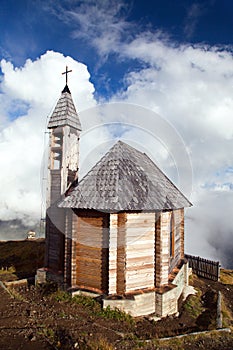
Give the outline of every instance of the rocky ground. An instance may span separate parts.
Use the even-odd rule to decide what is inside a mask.
[[[202,335],[189,336],[182,338],[175,338],[168,341],[158,339],[181,334],[214,329],[216,324],[216,291],[221,290],[224,299],[223,310],[223,326],[230,328],[233,324],[233,285],[219,282],[212,282],[194,277],[190,280],[198,291],[197,296],[190,296],[181,308],[180,317],[169,317],[158,322],[143,318],[134,319],[124,314],[107,310],[103,312],[99,303],[88,298],[79,297],[72,300],[68,294],[56,290],[55,286],[49,285],[42,288],[37,288],[33,285],[10,288],[10,293],[1,287],[0,292],[0,349],[4,350],[13,349],[33,350],[38,349],[101,349],[105,350],[118,349],[159,349],[163,350],[176,349],[233,349],[233,334],[226,332],[213,332]]]
[[[221,281],[215,282],[192,276],[190,282],[197,291],[196,295],[189,296],[184,304],[180,303],[180,315],[176,317],[169,317],[157,322],[146,318],[135,319],[121,312],[108,310],[104,311],[98,301],[89,298],[79,297],[71,298],[69,294],[57,290],[55,285],[45,285],[39,288],[34,286],[33,280],[29,278],[29,283],[5,289],[0,285],[0,350],[34,350],[55,349],[120,350],[143,349],[150,350],[154,349],[163,350],[195,350],[199,349],[206,350],[233,350],[233,333],[225,331],[216,332],[216,310],[218,291],[221,291],[222,303],[223,327],[233,330],[233,271],[221,270]],[[17,279],[20,274],[21,269],[29,274],[29,266],[27,261],[27,268],[10,266],[7,271],[1,271],[0,280],[4,281]],[[18,256],[15,251],[13,255],[11,246],[11,265],[14,265],[14,255]],[[202,332],[207,330],[209,332],[192,335],[187,335],[193,332]],[[174,337],[168,341],[160,338]],[[187,334],[182,338],[176,338],[181,334]]]

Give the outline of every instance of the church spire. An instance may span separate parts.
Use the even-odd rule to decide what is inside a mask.
[[[66,74],[66,84],[59,99],[55,108],[49,120],[48,127],[50,129],[58,127],[61,127],[66,125],[74,128],[80,131],[81,131],[81,125],[78,114],[75,107],[68,84],[68,73],[72,72],[72,70],[68,70],[68,66],[66,66],[66,70],[62,74]]]

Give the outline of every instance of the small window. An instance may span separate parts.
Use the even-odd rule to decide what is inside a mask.
[[[52,145],[52,147],[61,147],[62,145],[63,137],[62,133],[56,133],[58,134],[53,134]]]
[[[52,161],[51,167],[53,170],[57,170],[61,169],[62,152],[60,151],[55,151],[53,152],[52,153],[52,157],[51,161]]]
[[[57,170],[61,169],[62,161],[62,147],[63,137],[62,132],[61,132],[58,130],[54,130],[52,134],[51,143],[51,169],[53,170]]]

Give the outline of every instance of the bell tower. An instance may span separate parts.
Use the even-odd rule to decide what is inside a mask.
[[[46,231],[46,252],[45,267],[53,273],[58,274],[63,278],[66,269],[65,265],[65,256],[67,256],[67,243],[70,239],[66,234],[66,229],[68,222],[68,215],[63,208],[58,208],[57,204],[70,186],[78,177],[79,155],[79,141],[81,129],[81,124],[69,89],[67,80],[68,74],[71,70],[66,67],[66,71],[62,74],[66,74],[66,84],[56,105],[49,119],[48,128],[50,132],[49,157],[48,170],[49,168],[47,191]]]
[[[66,66],[66,72],[62,73],[66,75],[66,84],[64,88],[53,112],[49,120],[48,127],[50,131],[50,144],[49,167],[50,182],[48,186],[48,207],[58,200],[65,192],[72,182],[77,179],[78,174],[79,152],[79,140],[81,129],[81,125],[67,82],[67,76],[69,72]]]

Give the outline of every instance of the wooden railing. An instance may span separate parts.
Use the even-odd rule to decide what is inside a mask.
[[[220,263],[217,261],[213,261],[205,259],[200,257],[189,255],[185,255],[185,257],[188,261],[189,265],[197,276],[203,277],[211,280],[218,281],[220,272]]]

